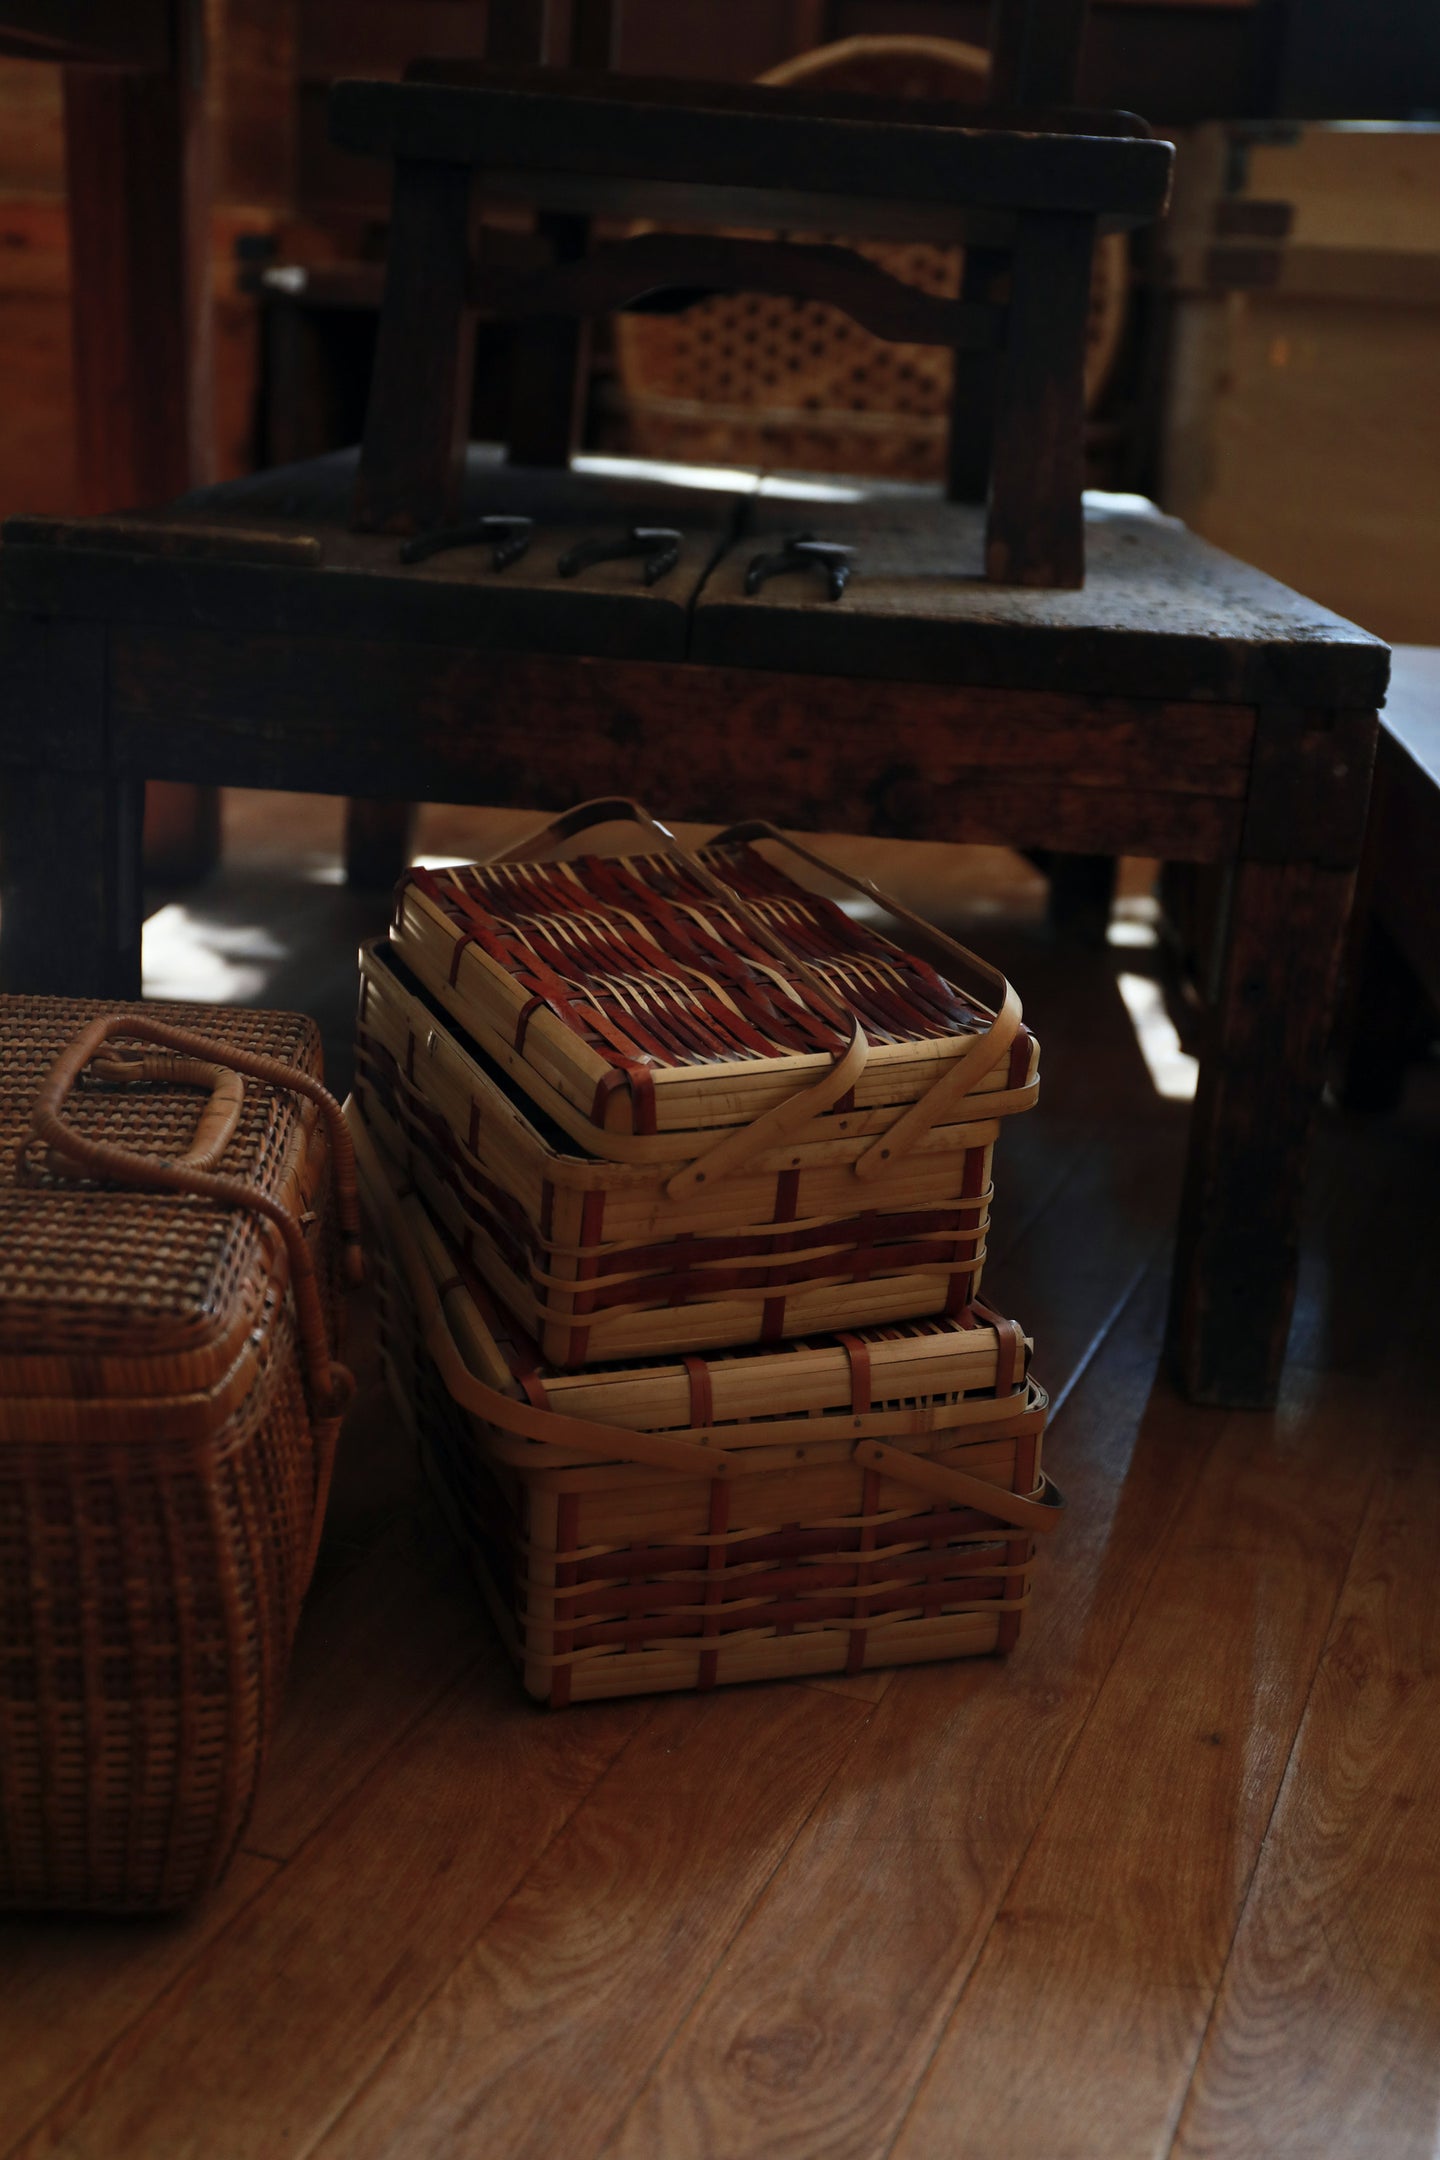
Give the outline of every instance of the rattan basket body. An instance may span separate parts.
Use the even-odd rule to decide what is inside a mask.
[[[232,1082],[235,1122],[211,1170],[178,1172],[206,1099],[168,1051],[149,1059],[157,1079],[93,1079],[73,1093],[64,1124],[82,1150],[125,1151],[141,1172],[214,1189],[135,1190],[85,1176],[25,1138],[45,1076],[80,1030],[114,1008],[60,999],[0,998],[0,1901],[1,1906],[134,1910],[173,1907],[215,1882],[231,1856],[250,1809],[319,1532],[344,1378],[325,1358],[338,1330],[334,1152],[350,1146],[311,1099],[252,1077]],[[312,1022],[290,1015],[156,1005],[126,1008],[126,1026],[179,1027],[215,1046],[217,1065],[236,1056],[317,1079],[320,1047]],[[274,1234],[277,1210],[294,1226],[312,1277],[301,1299],[290,1238]],[[329,1343],[313,1342],[318,1309]]]
[[[824,1336],[736,1354],[563,1374],[544,1368],[370,1138],[355,1105],[350,1112],[374,1229],[382,1353],[399,1408],[417,1432],[426,1469],[530,1694],[551,1705],[768,1678],[847,1672],[1011,1648],[1029,1595],[1035,1543],[1058,1522],[1058,1499],[1039,1468],[1046,1399],[1027,1374],[1028,1344],[1016,1325],[974,1308],[963,1319]]]
[[[981,1279],[994,1144],[1003,1118],[1034,1103],[1039,1052],[1002,977],[993,1013],[928,965],[789,879],[749,845],[717,845],[685,860],[669,854],[411,873],[400,887],[391,950],[363,956],[357,1088],[391,1152],[404,1160],[468,1255],[557,1365],[780,1339],[797,1331],[959,1312]]]

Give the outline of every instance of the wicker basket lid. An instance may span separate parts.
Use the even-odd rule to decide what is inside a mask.
[[[68,1176],[31,1157],[26,1182],[16,1179],[16,1159],[38,1091],[57,1057],[88,1022],[117,1008],[113,1002],[7,995],[0,998],[0,1398],[173,1394],[209,1387],[230,1368],[246,1335],[259,1323],[273,1240],[254,1214],[192,1195],[144,1193]],[[141,1085],[83,1084],[70,1096],[66,1115],[80,1133],[163,1159],[184,1154],[205,1099],[196,1087],[153,1082]],[[278,1089],[247,1079],[239,1122],[218,1168],[275,1193],[291,1175],[314,1111]],[[302,1015],[178,1004],[149,1004],[146,1015],[319,1074],[319,1031]]]
[[[692,1134],[750,1123],[836,1065],[855,1022],[864,1029],[864,1050],[840,1109],[915,1103],[993,1023],[993,1013],[931,966],[743,842],[711,845],[693,857],[667,852],[412,870],[399,887],[393,937],[403,960],[471,1034],[578,1139],[601,1134]],[[1012,1047],[973,1084],[977,1105],[1034,1083],[1037,1047],[1022,1028]]]

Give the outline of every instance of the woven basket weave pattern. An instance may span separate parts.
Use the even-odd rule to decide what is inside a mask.
[[[739,897],[728,909],[670,858],[586,858],[571,870],[528,863],[487,870],[412,871],[401,889],[396,926],[402,947],[422,975],[438,934],[448,988],[475,977],[475,962],[518,1003],[512,1040],[523,1047],[532,1018],[563,1025],[573,1039],[559,1044],[590,1076],[558,1077],[562,1093],[600,1129],[618,1120],[640,1134],[666,1129],[674,1076],[735,1063],[777,1070],[783,1056],[831,1059],[844,1044],[836,1020],[817,1009],[814,996],[795,1002],[808,970],[812,985],[864,1023],[876,1073],[902,1049],[947,1039],[952,1045],[983,1027],[985,1015],[928,966],[854,921],[834,904],[781,878],[751,849],[709,849],[698,860],[717,869]],[[795,959],[780,965],[756,936],[759,927],[781,936]],[[546,1028],[536,1024],[537,1056]]]
[[[558,1708],[583,1699],[727,1684],[755,1678],[844,1671],[1010,1648],[1029,1595],[1034,1542],[974,1507],[933,1503],[854,1461],[844,1411],[773,1416],[774,1443],[728,1485],[620,1463],[555,1468],[456,1403],[420,1339],[418,1313],[386,1228],[404,1187],[392,1172],[387,1195],[375,1196],[378,1310],[383,1361],[399,1407],[415,1426],[428,1475],[530,1693]],[[1037,1490],[1043,1410],[1026,1394],[993,1404],[993,1422],[965,1427],[963,1458],[980,1477],[1016,1494]],[[927,1413],[952,1395],[875,1406],[905,1412],[916,1436],[927,1432]],[[942,1324],[864,1333],[872,1344],[912,1334],[943,1340]],[[617,1394],[641,1375],[611,1374]],[[532,1374],[526,1386],[545,1400],[545,1383]]]
[[[253,1803],[313,1551],[324,1435],[307,1402],[282,1244],[252,1214],[190,1195],[123,1191],[40,1169],[30,1185],[0,1185],[0,1905],[147,1911],[180,1904],[220,1877]],[[258,1184],[306,1220],[332,1340],[338,1335],[338,1259],[325,1122],[286,1093],[252,1082],[221,1167]],[[40,1083],[61,1048],[107,1007],[84,1001],[0,999],[0,1146],[11,1159]],[[71,1121],[85,1134],[173,1160],[191,1139],[200,1099],[194,1089],[84,1085],[70,1098]],[[319,1045],[312,1024],[291,1016],[152,1005],[149,1014],[315,1073]]]
[[[846,1164],[824,1161],[824,1142],[801,1147],[798,1169],[760,1165],[715,1187],[702,1219],[686,1204],[664,1201],[662,1174],[585,1158],[576,1143],[544,1139],[538,1123],[496,1114],[507,1096],[479,1053],[449,1020],[446,1040],[466,1060],[433,1064],[426,1047],[437,1031],[438,1012],[383,948],[363,953],[355,1088],[377,1137],[410,1174],[470,1259],[541,1340],[547,1356],[564,1363],[783,1337],[807,1329],[959,1309],[982,1278],[995,1124],[982,1118],[937,1136],[943,1142],[868,1190],[858,1190]]]
[[[0,1893],[14,1906],[165,1908],[217,1879],[231,1856],[253,1801],[293,1634],[312,1529],[315,1479],[310,1428],[289,1318],[272,1296],[259,1316],[261,1339],[243,1406],[205,1447],[124,1445],[103,1451],[84,1475],[52,1448],[28,1454],[0,1446],[0,1578],[24,1594],[8,1595],[0,1631],[6,1650],[6,1684],[0,1691]]]

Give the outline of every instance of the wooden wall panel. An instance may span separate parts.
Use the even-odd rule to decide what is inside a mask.
[[[64,193],[64,146],[60,70],[56,66],[0,56],[0,196]]]
[[[1440,643],[1440,547],[1434,513],[1440,478],[1440,134],[1433,130],[1304,128],[1266,143],[1218,124],[1184,133],[1178,141],[1176,207],[1161,237],[1171,312],[1161,468],[1164,504],[1208,539],[1392,641]]]

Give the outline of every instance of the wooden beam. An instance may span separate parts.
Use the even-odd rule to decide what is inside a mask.
[[[650,233],[601,246],[588,254],[559,255],[553,268],[536,274],[481,271],[472,282],[471,295],[477,306],[501,318],[570,317],[608,314],[669,292],[688,302],[722,292],[757,292],[797,297],[838,308],[875,335],[893,341],[989,349],[998,341],[998,316],[990,306],[931,294],[908,284],[848,248],[833,244],[741,239],[724,236]],[[586,222],[552,219],[554,226]]]
[[[210,255],[211,149],[205,106],[204,16],[197,0],[188,0],[178,15],[178,64],[166,74],[130,75],[70,67],[65,72],[66,149],[71,249],[80,509],[95,512],[162,501],[213,479],[213,353]]]
[[[396,163],[386,282],[355,503],[355,523],[364,530],[409,531],[444,522],[456,512],[462,475],[470,396],[473,319],[466,302],[471,171],[468,166],[400,158]]]
[[[17,58],[159,74],[170,72],[176,51],[176,22],[171,0],[84,0],[0,0],[0,51]]]
[[[789,92],[751,93],[753,105],[723,103],[711,85],[666,84],[664,102],[629,77],[563,78],[552,87],[545,76],[518,76],[462,85],[424,80],[337,83],[330,97],[330,132],[334,143],[362,154],[453,162],[526,177],[537,193],[548,193],[552,176],[570,176],[578,185],[623,178],[641,190],[674,181],[689,189],[747,190],[762,199],[808,198],[823,230],[837,229],[824,208],[828,199],[853,197],[911,206],[1050,210],[1146,223],[1163,209],[1173,160],[1172,146],[1149,138],[1037,130],[1024,115],[1012,129],[874,119],[868,112],[807,110]]]
[[[1141,852],[1212,861],[1232,853],[1239,839],[1250,716],[1243,710],[891,684],[624,661],[602,662],[364,639],[249,635],[241,648],[223,631],[115,628],[110,673],[115,754],[149,775],[347,793],[361,774],[367,791],[458,802],[491,801],[559,810],[588,795],[640,794],[669,815],[723,823],[748,804],[800,829],[1063,847],[1079,853]]]

